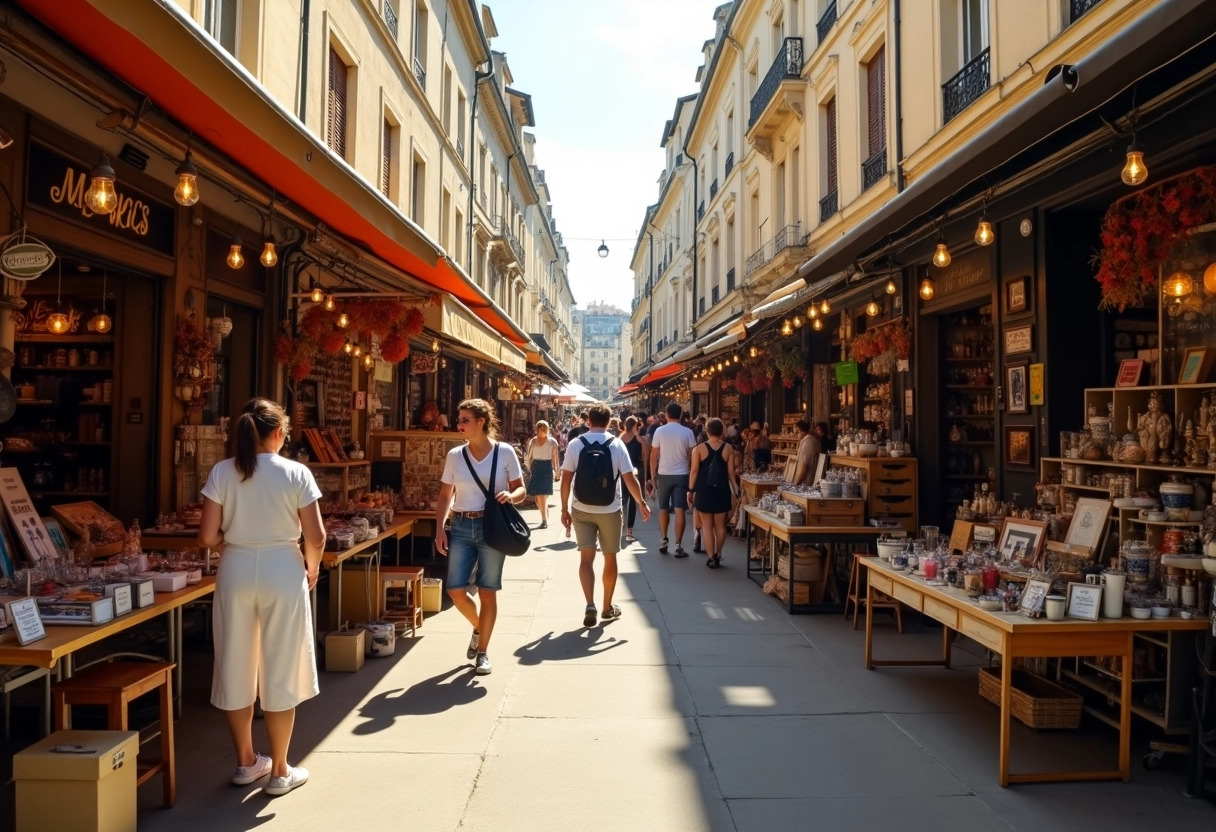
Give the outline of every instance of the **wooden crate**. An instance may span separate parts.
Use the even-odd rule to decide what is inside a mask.
[[[1082,697],[1040,675],[1021,669],[1014,669],[1011,696],[1011,709],[1013,716],[1032,729],[1074,729],[1079,728],[1084,701]],[[984,668],[979,671],[979,692],[981,696],[999,707],[1001,700],[1001,683],[1000,668]]]

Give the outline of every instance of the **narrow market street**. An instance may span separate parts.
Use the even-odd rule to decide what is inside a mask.
[[[291,759],[311,769],[308,785],[278,800],[226,782],[234,761],[220,713],[208,705],[210,654],[188,654],[185,715],[178,725],[178,805],[172,812],[158,809],[158,788],[140,788],[140,828],[146,832],[261,828],[301,830],[567,830],[577,828],[652,830],[766,830],[812,828],[819,830],[869,830],[897,821],[904,830],[1087,830],[1161,826],[1205,828],[1211,821],[1211,804],[1182,798],[1178,758],[1154,774],[1136,765],[1131,783],[997,786],[997,711],[976,693],[976,668],[986,661],[975,642],[957,640],[954,670],[904,668],[870,672],[862,669],[863,634],[838,615],[787,617],[781,606],[743,578],[742,541],[729,541],[722,570],[712,572],[696,554],[683,561],[657,555],[657,520],[637,527],[639,542],[619,556],[621,620],[584,631],[574,545],[557,523],[534,533],[535,549],[507,564],[489,677],[475,677],[464,657],[468,628],[452,608],[428,617],[417,640],[399,639],[394,657],[370,660],[357,674],[322,673],[322,695],[300,707]],[[1079,732],[1032,733],[1014,722],[1014,770],[1044,763],[1066,769],[1114,757],[1115,733],[1089,719]],[[941,635],[906,610],[904,635],[897,636],[888,612],[876,616],[877,650],[932,657]]]

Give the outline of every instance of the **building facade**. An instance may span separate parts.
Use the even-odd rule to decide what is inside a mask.
[[[629,314],[610,304],[594,303],[583,309],[576,309],[574,313],[582,336],[580,365],[582,372],[579,382],[589,390],[589,394],[600,401],[608,401],[615,397],[616,393],[628,378],[633,340]]]

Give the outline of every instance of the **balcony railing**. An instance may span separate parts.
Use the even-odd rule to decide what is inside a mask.
[[[391,4],[391,0],[383,0],[383,14],[386,25],[395,41],[398,37],[398,18]]]
[[[985,49],[969,62],[955,75],[942,86],[943,104],[943,125],[951,120],[987,90],[990,84],[990,49]]]
[[[819,200],[820,214],[820,222],[822,223],[827,221],[837,213],[838,209],[838,191],[834,190]]]
[[[416,79],[422,89],[425,90],[426,86],[426,71],[421,61],[416,54],[413,59],[413,71]]]
[[[801,222],[782,227],[775,235],[748,258],[745,264],[745,275],[751,275],[788,248],[803,246],[805,241],[801,231]],[[727,272],[727,292],[733,290],[735,277],[733,268]]]
[[[507,219],[501,216],[497,216],[493,218],[492,224],[495,232],[495,236],[505,241],[509,247],[517,264],[522,268],[525,258],[525,250],[523,245],[510,229]]]
[[[818,43],[822,43],[826,38],[837,19],[837,5],[836,0],[831,1],[816,24]]]
[[[458,157],[463,160],[465,151],[463,141],[462,139],[458,138],[456,141],[456,148]]]
[[[714,285],[711,290],[711,301],[710,303],[711,307],[719,302],[720,296],[720,290],[719,286]]]
[[[733,267],[727,271],[726,278],[726,292],[729,293],[735,290],[736,271]]]
[[[734,165],[734,152],[732,151],[727,153],[725,160],[725,176],[729,177]]]
[[[888,172],[885,146],[875,153],[862,164],[863,190],[868,189],[883,179]]]
[[[1102,0],[1070,0],[1070,23],[1074,23],[1099,3]]]
[[[711,182],[710,188],[710,200],[713,200],[715,198],[718,191],[718,180],[716,179]]]
[[[782,48],[750,102],[749,129],[754,124],[773,98],[779,86],[784,80],[800,77],[803,63],[803,38],[791,37],[784,40]]]
[[[705,203],[703,199],[698,205],[697,210],[696,217],[696,221],[699,223],[703,217],[705,212]]]

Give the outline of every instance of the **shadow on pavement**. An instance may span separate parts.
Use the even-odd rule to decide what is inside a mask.
[[[354,728],[353,733],[359,735],[372,734],[392,727],[398,717],[405,716],[435,715],[456,707],[470,704],[485,697],[489,691],[477,680],[473,667],[465,666],[440,673],[418,682],[406,689],[394,689],[374,696],[359,708],[358,715],[367,720]]]
[[[524,645],[515,651],[515,656],[519,658],[522,665],[538,665],[544,662],[574,659],[590,655],[601,654],[609,650],[628,644],[628,639],[619,640],[613,637],[601,638],[606,635],[603,624],[591,628],[578,630],[556,635],[552,631],[529,643]]]

